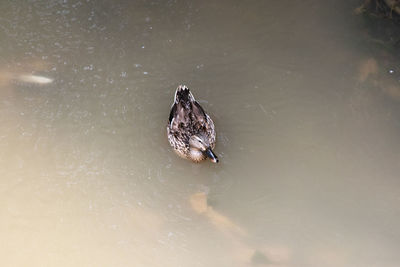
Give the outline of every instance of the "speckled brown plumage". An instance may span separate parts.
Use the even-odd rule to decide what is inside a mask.
[[[209,154],[213,162],[219,162],[212,150],[215,146],[216,142],[216,134],[214,124],[211,118],[194,98],[189,89],[185,85],[180,85],[175,92],[174,102],[171,108],[167,129],[167,133],[169,142],[179,156],[197,162],[204,160]],[[198,140],[202,144],[201,147],[207,149],[207,153],[195,146],[191,145],[190,138]]]

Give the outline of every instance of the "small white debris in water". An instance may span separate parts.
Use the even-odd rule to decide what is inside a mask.
[[[53,79],[42,76],[34,75],[19,75],[18,78],[18,80],[25,82],[31,83],[44,84],[52,83],[53,81]]]
[[[121,76],[120,74],[121,77],[126,77],[127,75],[127,73],[125,72],[121,72]]]
[[[149,73],[145,71],[145,72],[142,73],[145,75],[147,75]]]
[[[141,48],[144,49],[145,47],[146,46],[142,45]]]
[[[93,64],[89,64],[91,65],[85,66],[82,68],[85,70],[93,70],[94,67]]]
[[[389,72],[391,74],[395,73],[394,72],[394,70],[390,69]]]

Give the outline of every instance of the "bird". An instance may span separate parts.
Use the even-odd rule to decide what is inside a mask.
[[[214,163],[220,162],[213,150],[216,144],[216,134],[214,122],[195,99],[188,87],[184,85],[179,85],[175,92],[173,105],[172,104],[169,116],[167,128],[167,135],[169,143],[177,154],[181,157],[192,161],[198,163],[208,158]]]

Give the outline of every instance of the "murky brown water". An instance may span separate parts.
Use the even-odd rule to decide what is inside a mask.
[[[66,0],[62,1],[1,1],[0,10],[0,266],[7,266],[278,266],[370,266],[385,267],[398,266],[400,245],[400,123],[400,99],[399,66],[391,63],[391,57],[366,41],[363,19],[353,14],[360,1],[115,1]],[[166,139],[166,123],[175,88],[181,83],[188,85],[215,121],[218,133],[217,153],[221,163],[194,164],[179,158],[172,151]],[[32,81],[20,78],[31,74],[53,80]]]

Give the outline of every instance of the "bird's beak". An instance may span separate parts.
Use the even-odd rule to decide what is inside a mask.
[[[220,162],[219,161],[217,157],[211,149],[212,148],[207,148],[205,152],[206,156],[210,158],[212,162],[216,163]]]

